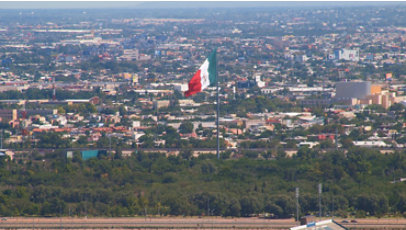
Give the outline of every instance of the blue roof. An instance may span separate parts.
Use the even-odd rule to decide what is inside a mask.
[[[83,150],[85,151],[81,151],[82,158],[83,160],[87,160],[91,158],[97,157],[99,152],[99,150]]]

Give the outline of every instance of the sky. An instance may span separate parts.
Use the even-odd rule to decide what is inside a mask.
[[[209,8],[246,7],[326,7],[341,6],[345,7],[358,6],[400,5],[406,5],[406,2],[366,1],[317,1],[307,2],[309,1],[249,1],[204,1],[206,2],[198,1],[118,1],[0,1],[0,9],[96,9],[113,8],[120,9],[118,8],[151,9],[178,8],[196,8],[211,7]]]

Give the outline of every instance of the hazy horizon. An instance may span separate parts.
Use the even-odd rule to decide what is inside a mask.
[[[42,1],[7,1],[3,2],[0,2],[0,9],[13,9],[17,10],[30,9],[112,9],[110,8],[118,9],[122,8],[147,9],[183,8],[236,8],[259,7],[273,7],[280,8],[293,7],[291,8],[300,7],[347,7],[372,6],[405,5],[406,2],[401,2],[391,1],[387,2],[383,1],[324,1],[277,1],[252,1],[254,2],[246,1],[208,1],[204,2],[200,1],[148,1],[150,2],[142,1],[79,1],[81,2],[73,1],[52,1],[48,2]]]

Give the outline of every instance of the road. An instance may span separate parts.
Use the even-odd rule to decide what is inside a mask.
[[[70,218],[66,217],[60,218],[55,217],[51,218],[33,218],[9,217],[0,220],[0,229],[52,229],[113,229],[180,229],[184,230],[189,229],[200,229],[202,230],[215,229],[287,229],[297,225],[293,219],[273,219],[251,218],[235,218],[205,217],[201,218],[197,217],[151,217],[145,218],[141,217],[129,218]],[[335,221],[350,229],[406,229],[406,219],[397,219],[335,219]]]
[[[119,229],[288,229],[296,224],[293,219],[277,220],[254,218],[216,218],[180,217],[144,218],[140,217],[132,218],[50,218],[21,218],[15,217],[0,221],[0,229],[112,229],[110,228]]]

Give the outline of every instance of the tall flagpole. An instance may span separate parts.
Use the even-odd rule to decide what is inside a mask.
[[[216,67],[216,94],[217,108],[216,119],[217,137],[217,159],[220,159],[220,150],[219,133],[219,104],[220,106],[219,99],[219,81],[217,71],[217,59],[215,63]],[[216,56],[216,53],[215,54]]]

